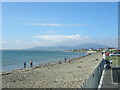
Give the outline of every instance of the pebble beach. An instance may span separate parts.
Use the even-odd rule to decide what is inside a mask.
[[[80,86],[84,83],[86,79],[88,79],[91,74],[93,71],[98,65],[101,62],[102,58],[102,54],[100,53],[95,53],[95,54],[84,56],[83,56],[79,58],[74,59],[69,63],[70,62],[53,63],[48,64],[44,65],[40,65],[35,67],[22,69],[12,71],[8,72],[3,72],[2,75],[2,88],[80,88]]]

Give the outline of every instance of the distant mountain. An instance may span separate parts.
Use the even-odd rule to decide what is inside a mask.
[[[82,48],[87,48],[88,49],[93,48],[94,49],[103,48],[110,47],[106,45],[98,44],[88,43],[86,44],[82,44],[76,47],[77,48],[81,47]]]
[[[28,49],[25,50],[34,50],[47,51],[62,51],[66,50],[79,49],[86,48],[87,49],[94,48],[92,49],[105,48],[109,46],[99,44],[87,43],[88,44],[83,44],[76,46],[53,46],[45,47],[41,47],[41,46]]]
[[[55,46],[43,47],[41,46],[39,47],[40,46],[28,49],[26,50],[34,50],[47,51],[60,51],[67,50],[71,50],[72,47],[64,46]]]

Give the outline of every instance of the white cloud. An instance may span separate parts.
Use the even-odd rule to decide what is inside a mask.
[[[44,23],[29,23],[28,25],[43,26],[56,26],[54,27],[63,26],[74,26],[77,27],[85,25],[83,24],[60,24],[50,23],[52,24]]]
[[[47,31],[43,33],[50,34],[56,34],[60,32],[54,31]]]
[[[39,36],[34,36],[34,38],[38,38],[44,42],[45,43],[47,43],[47,45],[51,45],[50,44],[54,46],[57,45],[55,46],[59,45],[58,46],[60,45],[65,46],[63,45],[67,46],[71,46],[75,45],[73,46],[77,45],[87,42],[91,41],[90,40],[90,37],[86,36],[76,35],[41,35]]]
[[[103,38],[99,39],[99,40],[94,38],[94,39],[88,36],[74,35],[42,35],[38,36],[33,36],[35,37],[31,40],[30,41],[26,41],[18,40],[9,42],[11,41],[3,41],[4,44],[2,46],[3,49],[23,49],[35,47],[40,46],[75,46],[86,43],[92,43],[101,44],[109,46],[113,47],[111,46],[113,46],[117,47],[118,43],[118,38],[114,37],[108,38],[101,39]]]
[[[62,26],[62,24],[47,24],[35,23],[31,23],[31,25],[42,26]]]
[[[83,36],[85,37],[78,35],[41,35],[39,36],[34,36],[35,38],[39,38],[47,40],[57,40],[61,41],[64,40],[62,41],[69,40],[76,40],[87,39],[89,37],[87,36]]]
[[[7,49],[11,48],[9,49],[20,49],[24,48],[22,49],[29,48],[30,48],[38,46],[75,46],[89,41],[89,37],[88,36],[74,35],[43,35],[39,36],[34,36],[33,40],[29,41],[16,40],[16,41],[11,42],[7,42],[7,44],[3,45],[4,50],[5,48]],[[37,38],[39,39],[36,39]]]

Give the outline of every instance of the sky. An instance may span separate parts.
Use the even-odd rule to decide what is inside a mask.
[[[119,2],[119,0],[1,0],[4,2]]]
[[[5,49],[23,49],[35,47],[40,46],[76,46],[81,44],[90,43],[101,44],[109,46],[117,47],[118,33],[118,3],[116,2],[3,2],[2,5],[2,48]]]

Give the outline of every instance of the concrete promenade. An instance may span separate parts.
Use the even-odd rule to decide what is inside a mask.
[[[120,90],[120,68],[119,70],[115,70],[111,69],[112,70],[105,70],[105,72],[103,80],[102,89],[104,90],[106,88],[118,90]]]

